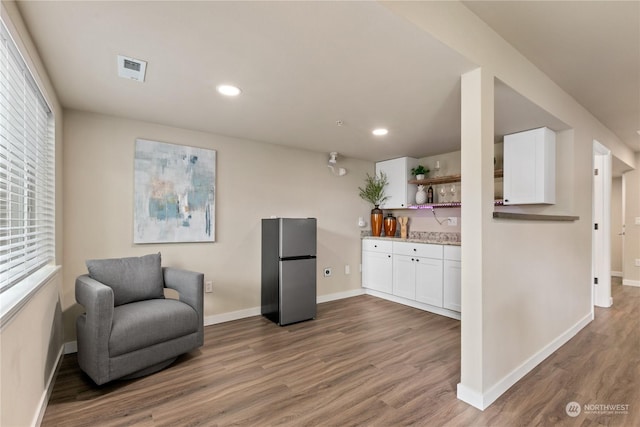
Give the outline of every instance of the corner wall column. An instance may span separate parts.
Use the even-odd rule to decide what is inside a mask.
[[[483,290],[484,276],[483,267],[484,247],[488,225],[491,220],[493,210],[494,104],[494,77],[485,70],[479,68],[462,75],[461,84],[461,143],[462,205],[461,209],[462,265],[462,275],[461,344],[461,379],[457,389],[457,398],[480,409],[486,408],[483,400],[484,388],[483,302],[484,296]]]

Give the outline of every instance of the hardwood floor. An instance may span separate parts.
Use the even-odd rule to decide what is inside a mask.
[[[205,328],[205,347],[181,358],[168,369],[144,378],[96,386],[77,367],[75,355],[65,355],[43,422],[42,426],[230,426],[400,426],[523,426],[536,425],[599,426],[640,426],[640,289],[613,283],[614,308],[596,310],[596,319],[566,345],[548,358],[483,412],[456,399],[456,385],[459,381],[460,347],[460,327],[457,321],[368,296],[363,296],[320,304],[317,320],[284,327],[280,327],[259,316]],[[587,404],[629,404],[628,414],[583,413],[573,419],[566,415],[565,406],[572,401]]]

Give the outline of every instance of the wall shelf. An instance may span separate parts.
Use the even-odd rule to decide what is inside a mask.
[[[493,218],[498,219],[524,220],[547,221],[575,221],[579,220],[579,216],[563,215],[532,214],[522,213],[500,212],[493,212]]]
[[[442,203],[426,204],[417,205],[413,204],[408,206],[408,209],[426,209],[449,208],[457,208],[461,207],[461,202],[450,202],[446,203]],[[503,206],[504,203],[502,199],[494,200],[494,206]]]
[[[461,182],[461,177],[460,173],[455,175],[451,175],[439,177],[427,178],[420,180],[409,180],[408,182],[409,184],[424,185],[434,185],[452,183]],[[503,170],[499,169],[494,171],[494,178],[503,178]]]

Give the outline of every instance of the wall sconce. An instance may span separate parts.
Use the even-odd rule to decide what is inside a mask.
[[[331,152],[328,164],[328,167],[334,175],[338,176],[342,176],[346,175],[347,171],[345,168],[339,167],[339,168],[336,166],[337,162],[337,157],[338,153],[336,152]]]

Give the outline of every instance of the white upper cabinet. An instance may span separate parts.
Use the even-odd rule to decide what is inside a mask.
[[[551,129],[541,128],[504,136],[504,205],[530,204],[555,204],[555,173],[556,135]]]
[[[380,172],[384,172],[388,180],[388,184],[385,188],[385,193],[388,197],[387,201],[379,207],[386,209],[399,209],[406,208],[415,201],[415,195],[417,191],[417,186],[408,184],[408,180],[412,179],[411,169],[418,165],[418,159],[407,157],[404,157],[378,162],[377,161],[375,171],[377,176]]]

